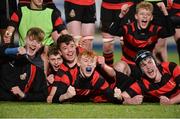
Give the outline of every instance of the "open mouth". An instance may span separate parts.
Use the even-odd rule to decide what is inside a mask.
[[[147,73],[152,76],[154,74],[154,70],[153,69],[149,69]]]
[[[142,20],[142,22],[141,20],[142,26],[146,26],[148,22],[146,21],[148,20]]]
[[[89,73],[92,71],[92,67],[86,67],[86,72]]]
[[[27,51],[29,55],[33,55],[35,53],[36,49],[36,47],[32,46],[30,46],[27,50]]]
[[[54,66],[54,70],[58,70],[59,69],[59,65],[54,65],[53,68]]]

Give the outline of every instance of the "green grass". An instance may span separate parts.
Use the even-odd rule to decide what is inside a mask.
[[[145,103],[141,105],[121,105],[106,103],[99,104],[97,103],[77,103],[57,104],[51,104],[34,102],[0,102],[0,118],[6,118],[4,117],[15,118],[34,118],[32,117],[41,118],[53,118],[51,117],[60,118],[74,118],[72,117],[79,118],[133,118],[163,118],[180,118],[180,105],[163,106],[158,103]],[[172,61],[178,63],[178,59],[177,54],[176,52],[172,52],[168,54],[169,58],[169,61]],[[115,61],[118,61],[120,57],[119,52],[115,52]],[[99,50],[97,54],[102,54]]]
[[[0,117],[4,117],[29,118],[35,117],[40,118],[50,118],[54,117],[58,118],[73,118],[71,117],[80,118],[132,118],[130,117],[139,118],[147,118],[145,117],[152,118],[176,118],[180,117],[180,105],[162,106],[160,105],[156,103],[157,104],[152,104],[146,103],[142,105],[119,105],[107,103],[98,104],[96,103],[81,103],[61,104],[53,104],[39,103],[35,103],[19,102],[21,103],[15,102],[0,102]]]
[[[179,64],[179,62],[178,55],[176,51],[169,51],[168,54],[168,61],[175,62],[175,63]],[[114,62],[115,62],[119,61],[122,54],[121,51],[119,51],[119,50],[115,52],[114,57]],[[102,55],[102,51],[98,50],[96,50],[96,51],[98,55]]]

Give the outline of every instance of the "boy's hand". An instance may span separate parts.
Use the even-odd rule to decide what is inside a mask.
[[[26,49],[23,47],[19,47],[18,50],[18,54],[22,55],[26,54]]]
[[[169,98],[165,96],[161,96],[160,99],[160,104],[165,105],[170,105],[171,103],[170,99]]]
[[[74,97],[76,94],[75,88],[71,86],[69,86],[66,93],[67,93],[67,97],[68,95],[67,99]]]
[[[25,96],[24,92],[22,92],[20,88],[18,87],[20,86],[14,86],[16,87],[12,87],[11,92],[15,95],[21,96],[20,97],[20,98],[24,98]]]
[[[163,13],[166,17],[168,14],[166,7],[164,3],[165,2],[158,2],[157,5]]]
[[[54,96],[48,96],[47,99],[47,103],[52,103],[53,97]]]
[[[123,98],[125,99],[123,103],[124,104],[141,104],[143,100],[143,96],[141,95],[136,95],[138,96],[134,96],[133,98]]]
[[[129,10],[129,5],[127,4],[123,4],[125,5],[122,5],[121,9],[121,13],[119,15],[120,18],[122,18],[126,15]]]
[[[98,56],[97,59],[97,63],[101,65],[103,67],[105,64],[105,58],[102,56]]]
[[[114,97],[118,99],[118,100],[122,100],[121,91],[119,88],[115,87],[114,92]]]
[[[3,37],[3,40],[5,44],[11,43],[12,33],[11,33],[8,31],[6,31]]]
[[[51,84],[54,82],[54,76],[55,75],[51,74],[47,77],[48,82]]]

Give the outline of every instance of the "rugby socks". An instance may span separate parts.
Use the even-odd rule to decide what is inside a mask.
[[[113,59],[114,55],[113,52],[108,53],[104,53],[103,51],[103,55],[105,59],[105,63],[110,66],[112,67],[113,65]]]

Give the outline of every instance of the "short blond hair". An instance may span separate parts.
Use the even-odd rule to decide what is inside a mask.
[[[140,12],[139,11],[139,9],[143,8],[144,9],[151,11],[152,14],[153,12],[153,8],[154,10],[152,3],[145,1],[143,1],[139,3],[136,7],[136,13]]]
[[[26,37],[27,36],[28,37],[32,37],[33,39],[38,41],[41,42],[44,40],[45,34],[43,30],[37,27],[33,27],[31,28],[27,31]]]

